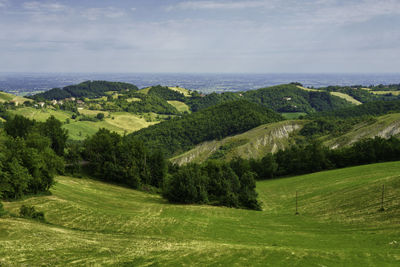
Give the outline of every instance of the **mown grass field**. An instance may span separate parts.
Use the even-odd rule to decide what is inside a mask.
[[[349,102],[350,102],[356,105],[361,105],[362,103],[351,96],[347,94],[339,92],[332,92],[329,94],[336,96],[337,96],[346,100]]]
[[[30,99],[19,96],[18,96],[8,93],[0,91],[0,103],[10,101],[15,101],[19,103],[20,104],[24,103],[26,101],[32,102],[32,100]]]
[[[167,101],[170,105],[174,106],[179,112],[190,112],[190,109],[188,105],[183,102],[179,101]]]
[[[78,110],[81,114],[94,117],[99,113],[103,113],[106,117],[101,121],[94,122],[90,121],[81,121],[70,119],[73,113],[69,111],[49,109],[51,108],[38,109],[29,107],[22,108],[19,108],[11,111],[12,113],[24,116],[30,119],[34,119],[38,121],[45,121],[52,115],[62,122],[64,123],[68,118],[71,122],[63,125],[63,128],[67,129],[69,133],[69,138],[72,140],[83,140],[88,136],[95,134],[100,128],[105,128],[120,134],[129,133],[154,124],[159,122],[154,119],[153,121],[146,121],[145,117],[125,112],[111,112],[95,110],[82,109]],[[148,114],[149,117],[154,117],[154,114]]]
[[[47,223],[12,217],[0,218],[0,265],[55,266],[76,265],[85,266],[92,265],[145,266],[152,265],[175,266],[190,265],[257,266],[397,266],[400,262],[400,162],[391,162],[324,172],[295,177],[258,182],[257,186],[264,211],[254,211],[199,205],[179,205],[169,204],[159,196],[91,180],[59,176],[50,196],[34,197],[21,201],[3,203],[7,211],[16,214],[22,204],[34,205],[37,209],[45,212]],[[385,184],[385,212],[379,212],[381,184]],[[299,215],[295,215],[295,191],[299,194]]]

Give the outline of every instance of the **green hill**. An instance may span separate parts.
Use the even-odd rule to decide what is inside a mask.
[[[248,159],[253,158],[260,159],[268,153],[271,152],[276,152],[277,150],[286,148],[288,145],[294,141],[290,135],[296,130],[300,129],[307,121],[293,120],[295,121],[284,121],[262,125],[243,133],[227,137],[221,140],[208,141],[200,144],[188,151],[171,159],[171,161],[180,165],[190,162],[200,163],[210,158],[217,159],[230,160],[236,156]]]
[[[38,211],[44,211],[47,223],[10,216],[0,218],[0,264],[7,266],[23,265],[36,266],[46,265],[59,266],[73,265],[86,266],[147,266],[151,265],[176,266],[188,265],[257,266],[396,266],[400,259],[400,207],[399,178],[400,162],[391,162],[336,170],[295,177],[258,182],[257,186],[264,211],[254,211],[199,205],[170,205],[159,196],[91,180],[66,177],[58,177],[51,195],[34,197],[19,201],[3,203],[7,211],[17,214],[21,204],[34,205]],[[385,184],[384,212],[379,212],[382,183]],[[299,215],[294,215],[296,190],[298,194]]]
[[[18,96],[8,93],[1,91],[0,92],[0,103],[2,103],[12,101],[16,103],[17,103],[17,105],[23,104],[26,101],[33,101],[29,99],[19,96]]]
[[[8,111],[12,114],[16,114],[21,115],[30,119],[34,119],[42,122],[47,120],[51,116],[52,116],[64,123],[63,128],[68,130],[70,140],[83,140],[88,136],[95,134],[100,128],[105,128],[123,135],[125,133],[130,133],[149,126],[158,123],[156,119],[147,121],[143,116],[125,112],[108,112],[97,110],[98,111],[84,109],[80,110],[81,114],[95,118],[97,113],[103,113],[107,115],[102,121],[90,121],[86,120],[80,121],[78,116],[77,120],[71,118],[73,112],[69,111],[46,108],[39,109],[28,107],[24,107]],[[155,117],[155,114],[147,114],[148,117]],[[70,123],[65,123],[68,119]]]
[[[100,81],[86,81],[79,84],[67,86],[61,89],[59,88],[54,88],[48,91],[34,95],[32,98],[36,100],[52,100],[54,99],[59,100],[72,97],[85,97],[94,98],[103,96],[107,95],[107,92],[114,91],[112,92],[129,91],[137,91],[138,89],[135,85],[127,83],[118,82]]]
[[[321,138],[324,140],[324,144],[330,147],[336,148],[350,145],[355,142],[365,138],[372,138],[378,136],[384,138],[388,138],[392,136],[399,136],[400,132],[400,113],[395,113],[377,117],[370,122],[362,122],[357,124],[353,126],[351,130],[342,135],[333,137],[330,136]]]
[[[186,115],[181,118],[173,119],[138,131],[131,135],[145,142],[151,150],[162,150],[166,156],[171,156],[177,153],[186,151],[190,149],[195,145],[208,140],[221,139],[227,136],[244,132],[262,124],[282,120],[280,115],[262,106],[242,100],[224,103],[219,105],[190,114]]]

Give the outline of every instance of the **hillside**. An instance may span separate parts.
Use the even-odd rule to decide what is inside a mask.
[[[0,92],[0,103],[8,102],[11,101],[17,104],[18,105],[22,104],[26,101],[30,102],[31,101],[33,100],[26,98],[1,91]]]
[[[117,92],[122,91],[137,91],[138,89],[136,86],[128,83],[117,82],[101,81],[86,81],[79,84],[67,86],[61,89],[59,88],[54,88],[48,91],[31,96],[34,100],[59,100],[67,98],[76,97],[86,97],[93,98],[107,95],[107,92],[113,91]]]
[[[44,223],[15,217],[0,217],[0,265],[51,265],[56,266],[75,265],[130,266],[167,265],[171,266],[190,265],[220,265],[289,266],[395,266],[400,258],[399,244],[400,234],[399,184],[400,162],[391,162],[330,171],[295,177],[257,182],[260,198],[264,203],[262,212],[200,205],[171,205],[157,195],[145,193],[91,180],[66,177],[58,177],[51,195],[34,197],[25,200],[4,203],[6,210],[16,214],[21,204],[29,204],[44,212],[48,223]],[[385,184],[384,212],[379,212],[382,183]],[[298,194],[299,215],[294,215],[296,190]]]
[[[324,140],[324,144],[329,147],[334,148],[346,146],[353,144],[355,142],[365,138],[372,138],[376,136],[388,139],[392,136],[399,136],[400,132],[400,113],[395,113],[377,117],[371,122],[364,122],[357,124],[348,132],[340,136],[336,137],[323,137],[322,140]]]
[[[225,103],[190,114],[186,115],[181,118],[173,119],[141,130],[130,135],[139,139],[145,142],[151,150],[160,150],[164,152],[166,156],[171,156],[177,153],[187,151],[195,145],[205,141],[223,138],[227,136],[244,132],[262,124],[282,120],[280,115],[262,106],[245,101],[234,101]]]
[[[305,121],[294,120],[292,121],[285,121],[261,125],[244,133],[227,137],[221,140],[208,141],[200,144],[194,148],[182,154],[172,158],[171,161],[180,165],[192,162],[200,163],[210,158],[215,159],[231,160],[233,158],[237,156],[248,159],[253,158],[259,159],[269,152],[273,153],[280,149],[283,149],[295,140],[290,139],[290,134],[299,129],[304,125]]]
[[[147,120],[144,116],[132,114],[127,112],[108,112],[97,110],[92,110],[80,109],[80,114],[93,118],[99,113],[103,113],[107,116],[101,121],[80,120],[81,117],[77,117],[76,119],[72,119],[73,112],[69,111],[46,108],[39,109],[27,107],[10,110],[10,113],[19,115],[42,122],[46,121],[51,116],[52,116],[64,123],[63,128],[68,130],[70,140],[84,140],[87,136],[91,136],[97,132],[101,128],[105,128],[118,133],[122,135],[126,133],[130,133],[160,122],[157,120]],[[149,114],[148,114],[148,117],[156,117]]]

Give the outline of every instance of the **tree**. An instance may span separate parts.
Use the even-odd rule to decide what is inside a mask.
[[[52,116],[47,119],[45,123],[44,123],[40,126],[40,130],[43,135],[49,137],[51,141],[51,148],[55,151],[57,155],[62,156],[64,155],[64,150],[68,136],[68,131],[62,128],[62,123],[53,116]]]
[[[103,120],[104,118],[104,113],[98,113],[96,116],[97,119],[99,120]]]

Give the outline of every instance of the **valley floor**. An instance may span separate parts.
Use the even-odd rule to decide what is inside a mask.
[[[257,187],[263,206],[263,212],[198,205],[171,205],[159,196],[91,180],[66,177],[58,177],[51,195],[34,197],[21,201],[3,203],[7,211],[16,214],[22,204],[34,205],[37,210],[45,212],[47,223],[8,216],[0,219],[0,265],[56,266],[77,265],[116,265],[120,266],[153,265],[179,266],[183,265],[266,266],[393,266],[400,265],[400,162],[391,162],[330,171],[288,178],[258,182]],[[380,213],[381,184],[385,184],[385,211]],[[295,215],[295,196],[298,190],[299,215]]]

